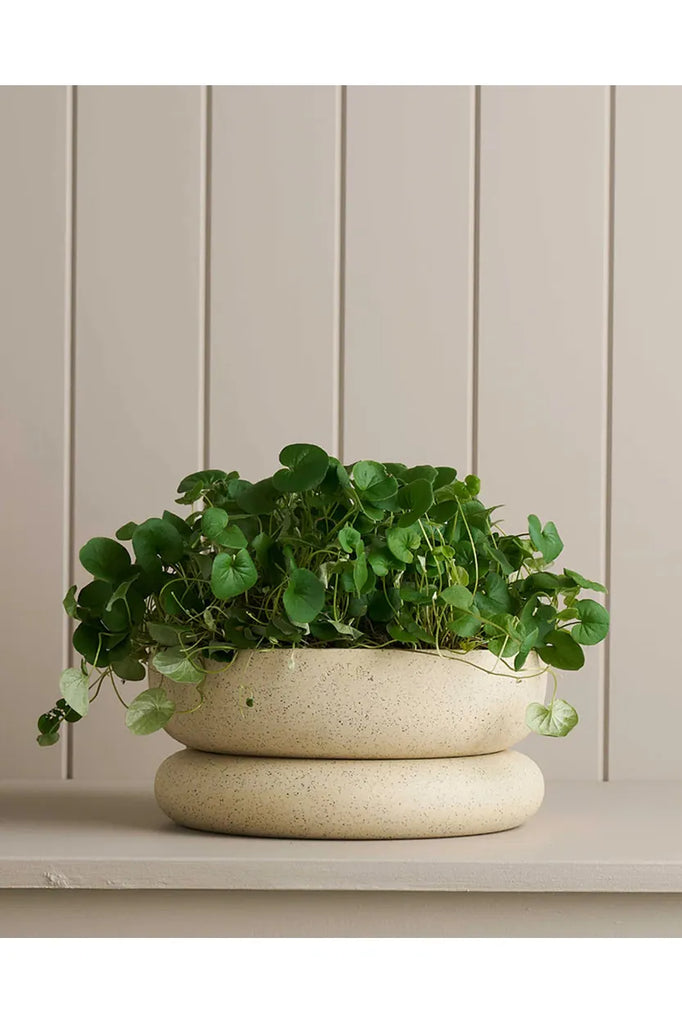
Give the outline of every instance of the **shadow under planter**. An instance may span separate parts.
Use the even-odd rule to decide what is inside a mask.
[[[197,711],[194,689],[151,672],[153,684],[164,686],[179,708],[166,728],[170,735],[191,748],[168,757],[157,773],[155,791],[161,809],[180,825],[217,832],[287,838],[363,839],[441,837],[501,831],[520,825],[539,809],[545,789],[540,768],[529,757],[507,749],[528,735],[524,712],[530,702],[544,700],[547,673],[534,654],[522,671],[513,672],[486,649],[452,656],[410,651],[351,649],[241,651],[230,666],[210,662],[202,706]]]

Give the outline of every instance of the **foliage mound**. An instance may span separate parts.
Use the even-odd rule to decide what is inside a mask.
[[[414,466],[365,460],[346,466],[313,444],[292,444],[280,452],[281,469],[255,484],[232,472],[209,470],[190,474],[179,483],[177,503],[193,508],[185,519],[168,510],[141,523],[128,522],[112,538],[94,537],[80,551],[80,563],[93,578],[82,589],[72,586],[63,601],[67,613],[78,622],[72,641],[81,663],[61,673],[61,700],[38,721],[40,745],[57,742],[61,722],[81,719],[107,679],[125,705],[127,726],[142,735],[162,728],[176,709],[162,685],[145,690],[127,705],[120,693],[120,682],[143,681],[149,659],[164,677],[198,687],[198,707],[209,662],[230,662],[238,651],[259,648],[348,647],[401,648],[460,658],[475,649],[488,648],[498,659],[495,671],[508,677],[523,668],[532,651],[551,669],[578,670],[584,663],[583,647],[599,643],[608,634],[609,614],[598,601],[580,596],[583,590],[602,591],[606,588],[571,569],[548,571],[564,548],[555,525],[530,514],[527,534],[506,534],[493,516],[499,506],[488,507],[479,499],[480,480],[472,474],[461,480],[453,467]],[[526,720],[534,732],[563,736],[578,722],[574,708],[556,697],[556,680],[550,705],[531,704]]]

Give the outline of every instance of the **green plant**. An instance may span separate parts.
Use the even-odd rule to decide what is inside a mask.
[[[507,535],[490,516],[501,506],[487,507],[479,500],[480,480],[471,474],[460,481],[454,468],[360,461],[347,467],[315,445],[297,444],[284,447],[274,476],[253,484],[234,473],[206,469],[181,480],[177,503],[194,508],[185,519],[167,510],[160,517],[121,526],[114,539],[97,537],[80,549],[80,563],[94,578],[79,591],[73,585],[63,601],[67,613],[78,622],[72,638],[81,665],[63,671],[60,682],[62,699],[38,721],[40,745],[50,745],[58,740],[60,723],[84,716],[107,678],[126,707],[126,723],[134,733],[147,734],[163,727],[176,709],[162,686],[145,690],[126,705],[116,681],[143,681],[148,659],[165,677],[197,687],[199,703],[208,661],[229,662],[238,650],[273,647],[406,647],[456,659],[477,648],[488,648],[499,659],[494,672],[513,676],[534,650],[550,669],[578,670],[584,663],[583,646],[599,643],[608,633],[609,613],[595,600],[579,597],[582,590],[604,591],[604,587],[567,568],[558,574],[547,569],[564,548],[555,526],[529,515],[527,534]],[[531,704],[526,721],[535,732],[554,736],[565,735],[578,722],[574,708],[556,697],[556,676],[550,705]]]

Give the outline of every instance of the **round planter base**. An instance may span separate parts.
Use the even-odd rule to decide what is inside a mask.
[[[541,770],[530,758],[514,750],[468,757],[399,760],[359,760],[280,758],[220,755],[188,749],[175,753],[163,762],[156,775],[155,794],[161,809],[177,824],[195,829],[237,835],[288,838],[334,839],[392,839],[449,837],[502,831],[518,826],[538,810],[545,792]]]

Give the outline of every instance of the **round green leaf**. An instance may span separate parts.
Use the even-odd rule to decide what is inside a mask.
[[[320,486],[320,490],[326,494],[335,494],[341,491],[350,490],[351,486],[350,477],[345,467],[334,457],[330,457],[328,469],[324,480]]]
[[[487,545],[487,553],[490,559],[492,559],[501,570],[505,576],[509,576],[514,571],[514,567],[508,560],[502,550],[494,545]]]
[[[213,539],[213,543],[218,546],[238,550],[242,549],[247,547],[248,541],[241,529],[236,524],[230,524],[215,537]]]
[[[580,574],[572,570],[564,569],[564,575],[568,577],[579,587],[605,593],[607,592],[606,587],[600,583],[589,580]]]
[[[130,731],[138,735],[146,735],[157,731],[165,726],[175,712],[175,704],[168,696],[162,687],[149,689],[138,695],[131,703],[126,712],[126,724]]]
[[[399,623],[389,623],[387,626],[387,631],[391,637],[402,642],[415,643],[419,642],[423,643],[434,644],[435,640],[433,636],[424,629],[408,614],[401,612]]]
[[[102,618],[102,623],[110,633],[125,633],[130,629],[131,624],[126,603],[122,600],[115,602],[111,609],[103,613]]]
[[[177,646],[178,642],[178,629],[164,623],[146,622],[146,629],[153,640],[165,646]]]
[[[190,489],[180,497],[176,499],[176,503],[188,505],[192,504],[200,498],[204,490],[201,484],[197,483]]]
[[[562,577],[556,574],[543,571],[531,573],[523,582],[523,589],[525,593],[544,593],[551,595],[561,590],[565,584],[572,582],[566,579],[562,581]]]
[[[106,611],[110,611],[118,600],[125,597],[131,587],[136,581],[136,577],[131,577],[120,584],[111,594],[105,608]]]
[[[89,707],[89,680],[87,675],[78,669],[71,668],[63,671],[60,677],[59,686],[61,692],[68,705],[82,717],[87,714]]]
[[[273,546],[272,538],[266,532],[261,532],[252,540],[252,547],[255,553],[257,562],[262,568],[270,568],[270,553]]]
[[[310,630],[312,635],[319,639],[327,641],[336,640],[347,637],[353,640],[358,640],[363,635],[360,631],[345,623],[334,620],[327,620],[319,617],[316,621],[310,624]]]
[[[401,508],[406,509],[399,521],[399,526],[408,526],[415,522],[431,508],[434,499],[432,485],[428,479],[418,478],[403,487],[398,494],[398,502]]]
[[[460,509],[460,503],[456,500],[445,500],[433,505],[429,512],[430,518],[437,523],[445,523],[454,518],[458,513]]]
[[[272,478],[267,478],[254,484],[249,484],[239,490],[234,499],[240,508],[250,515],[269,515],[275,507],[276,502],[282,493],[274,486]]]
[[[353,464],[353,479],[356,487],[361,494],[362,499],[369,502],[386,500],[396,493],[398,489],[398,483],[387,471],[385,467],[380,463],[368,460],[364,460]]]
[[[112,667],[117,676],[122,680],[133,681],[140,681],[144,679],[146,674],[145,666],[138,660],[130,655],[119,660],[112,660]]]
[[[517,670],[521,669],[525,663],[530,652],[538,641],[539,635],[539,631],[538,627],[532,627],[526,634],[522,641],[518,652],[515,659],[514,666]],[[520,630],[522,636],[523,631],[526,627],[524,623],[520,622]]]
[[[77,586],[73,585],[68,590],[63,600],[63,606],[68,615],[73,618],[76,618],[77,606],[75,595],[77,590]]]
[[[221,470],[204,470],[190,474],[179,483],[177,490],[179,494],[199,489],[199,493],[204,490],[228,478],[228,474]]]
[[[609,613],[603,606],[590,598],[574,602],[571,608],[580,622],[572,628],[571,634],[576,642],[583,645],[593,645],[602,641],[608,633],[610,620]]]
[[[484,616],[491,617],[501,613],[509,613],[512,609],[512,600],[505,580],[496,573],[489,572],[484,579],[485,593],[478,591],[475,598],[475,603]]]
[[[418,549],[421,543],[421,533],[416,527],[412,526],[406,527],[392,527],[387,532],[387,540],[388,546],[391,552],[396,558],[405,563],[412,563],[414,559],[413,552]]]
[[[167,510],[162,513],[163,520],[169,522],[178,532],[182,536],[186,538],[191,534],[191,527],[189,523],[172,512]]]
[[[115,535],[118,540],[125,541],[131,540],[134,532],[138,524],[130,520],[116,531]]]
[[[527,709],[525,718],[527,726],[534,732],[545,736],[562,737],[572,730],[578,722],[578,714],[572,706],[561,699],[554,699],[548,707],[536,702],[530,704]]]
[[[529,553],[523,542],[518,537],[512,536],[502,536],[497,542],[499,551],[503,554],[507,562],[511,567],[511,571],[518,571],[524,562],[528,557]]]
[[[133,625],[142,621],[145,611],[145,604],[143,599],[137,591],[131,589],[126,597],[117,600],[109,604],[101,617],[103,623],[107,630],[114,633],[119,632],[128,632]]]
[[[544,645],[538,648],[538,652],[543,661],[547,664],[560,669],[571,670],[579,670],[584,664],[584,653],[579,645],[567,631],[553,630],[546,635]]]
[[[416,480],[425,480],[432,484],[438,479],[438,471],[433,466],[427,465],[417,465],[401,472],[400,479],[404,484],[408,484]]]
[[[369,553],[368,557],[368,561],[375,574],[380,577],[386,576],[393,566],[391,557],[388,550],[384,549],[377,549]]]
[[[404,628],[391,622],[390,622],[387,626],[387,631],[391,638],[401,643],[415,644],[419,643],[417,637],[411,634]]]
[[[457,472],[454,468],[441,466],[443,467],[436,467],[436,477],[432,482],[433,490],[435,491],[442,487],[454,482],[457,476]]]
[[[290,574],[289,583],[283,597],[284,606],[290,620],[295,623],[305,623],[312,622],[322,610],[325,600],[325,588],[316,575],[307,569],[296,569]]]
[[[364,551],[358,553],[353,565],[353,579],[356,593],[359,597],[368,580],[369,573],[368,568],[367,557]]]
[[[464,586],[460,584],[454,584],[441,592],[440,597],[447,604],[462,611],[469,611],[473,605],[474,595]]]
[[[533,596],[525,604],[520,615],[520,620],[525,629],[532,631],[535,627],[538,631],[538,637],[532,646],[539,648],[546,640],[548,635],[554,628],[557,617],[556,609],[550,605],[539,602],[537,596]]]
[[[78,605],[82,608],[87,610],[92,616],[99,617],[104,612],[113,593],[113,588],[111,584],[100,580],[96,580],[82,588],[78,595]]]
[[[272,481],[277,490],[286,493],[305,491],[318,486],[325,478],[329,464],[329,457],[325,451],[318,446],[306,444],[294,444],[284,447],[280,453],[280,461],[286,468],[278,471],[272,476]]]
[[[376,508],[372,505],[365,504],[363,509],[364,513],[364,517],[360,517],[359,523],[364,518],[365,522],[370,521],[370,526],[367,528],[371,528],[371,524],[381,521],[385,515],[385,511],[383,508],[383,503],[379,503]]]
[[[184,546],[182,538],[173,525],[167,521],[160,518],[149,518],[135,530],[132,540],[133,546],[137,560],[144,566],[153,565],[160,557],[164,564],[171,565],[179,561],[182,556]]]
[[[235,554],[225,553],[218,554],[214,560],[211,576],[211,587],[214,594],[219,600],[228,600],[245,592],[256,583],[258,576],[256,568],[250,556],[246,550],[239,550]]]
[[[49,733],[39,734],[37,738],[37,742],[41,747],[45,747],[53,745],[57,743],[59,739],[59,730]]]
[[[38,728],[40,733],[45,734],[59,730],[60,723],[60,719],[49,714],[42,714],[38,720]]]
[[[179,646],[158,651],[152,662],[153,666],[163,675],[179,683],[196,684],[200,683],[205,677],[205,672],[193,664],[185,653]]]
[[[239,504],[243,495],[252,491],[255,485],[250,481],[241,477],[236,477],[228,482],[226,486],[227,497],[229,501]]]
[[[447,622],[447,628],[453,633],[458,636],[465,637],[472,637],[476,635],[481,628],[481,622],[477,617],[464,611],[459,611]]]
[[[338,533],[338,539],[340,544],[344,551],[351,553],[357,550],[362,540],[361,535],[358,530],[349,525],[345,525]]]
[[[98,630],[82,622],[73,633],[72,644],[74,648],[89,664],[101,667],[108,665],[108,657],[105,649],[103,637],[100,646],[100,634]]]
[[[97,537],[90,540],[80,549],[79,558],[82,566],[97,579],[116,584],[130,569],[131,562],[129,553],[121,544],[109,538]]]
[[[132,643],[130,634],[123,632],[116,633],[102,634],[107,653],[108,665],[125,657],[129,656],[132,651]]]
[[[212,507],[205,510],[202,516],[201,523],[201,528],[203,533],[209,540],[213,540],[218,537],[228,524],[228,515],[226,511],[221,508]]]
[[[548,522],[543,529],[539,519],[535,514],[528,517],[529,530],[529,534],[536,550],[541,552],[546,562],[551,562],[560,554],[564,547],[563,543],[553,522]]]

